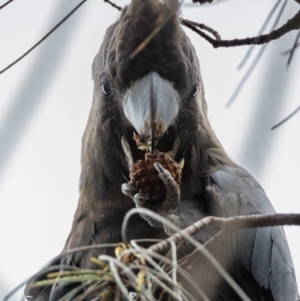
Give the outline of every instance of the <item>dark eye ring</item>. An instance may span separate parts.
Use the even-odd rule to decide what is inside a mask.
[[[192,98],[196,96],[197,95],[199,91],[199,87],[198,84],[197,84],[193,85],[193,86],[190,93],[190,97],[192,97]]]
[[[110,87],[108,83],[104,82],[105,83],[101,83],[101,89],[103,93],[106,97],[111,97],[111,91]]]

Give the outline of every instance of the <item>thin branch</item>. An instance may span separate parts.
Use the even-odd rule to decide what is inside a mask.
[[[195,3],[204,4],[209,4],[207,3],[211,4],[214,0],[192,0],[194,4]]]
[[[268,43],[281,37],[289,32],[293,30],[298,30],[300,27],[300,9],[294,16],[294,17],[290,19],[281,27],[273,31],[268,34],[243,39],[223,40],[217,40],[212,38],[206,34],[202,31],[191,24],[182,20],[182,24],[198,34],[210,43],[211,43],[214,48],[223,47],[232,47],[248,45],[260,45]]]
[[[83,0],[68,14],[58,23],[41,39],[34,45],[21,56],[17,59],[2,70],[1,69],[0,74],[4,73],[6,71],[17,63],[21,60],[39,45],[49,36],[61,25],[84,3],[88,0]]]
[[[285,51],[280,54],[286,55],[290,53],[293,49],[293,48],[290,49]],[[298,44],[297,42],[295,49],[300,46],[300,41]]]
[[[15,0],[10,0],[8,1],[2,5],[1,4],[0,9],[4,8],[5,6],[14,1]]]
[[[186,3],[186,1],[183,5],[183,6],[188,8],[192,7],[195,8],[199,7],[204,8],[202,7],[204,6],[199,3],[202,6],[195,6],[195,4],[199,2],[196,1],[193,1],[193,3]],[[210,7],[216,5],[221,4],[229,0],[218,0],[218,2],[207,3],[205,4],[210,4],[205,7]]]
[[[290,119],[300,111],[300,106],[297,106],[299,107],[295,110],[284,119],[280,122],[272,127],[271,130],[273,130],[280,126],[286,122]]]
[[[121,7],[117,5],[113,2],[109,0],[104,0],[104,2],[108,3],[113,7],[120,11],[122,10],[122,7]]]
[[[81,2],[68,14],[58,23],[41,39],[28,50],[22,55],[13,62],[6,67],[4,69],[0,70],[0,74],[4,73],[6,71],[17,63],[21,60],[39,45],[49,36],[61,25],[85,2],[88,0],[84,0]],[[122,10],[122,7],[121,7],[117,5],[113,2],[109,0],[104,0],[104,2],[106,2],[110,4],[113,7],[120,11]],[[0,5],[0,9],[1,9],[14,0],[9,0],[1,6]]]
[[[14,288],[6,295],[4,297],[2,300],[3,301],[7,301],[22,288],[30,279],[31,278],[27,279],[18,285]]]
[[[295,49],[298,47],[298,43],[300,36],[300,30],[299,30],[297,35],[293,46],[290,52],[290,54],[287,64],[287,66],[289,66],[291,62]]]
[[[194,26],[207,31],[212,34],[215,38],[215,39],[220,41],[222,40],[218,32],[210,27],[209,27],[206,25],[202,23],[197,23],[193,21],[185,19],[181,19],[181,22],[183,22],[183,21],[188,23]]]

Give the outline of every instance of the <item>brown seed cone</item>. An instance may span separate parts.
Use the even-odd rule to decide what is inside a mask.
[[[148,193],[152,195],[157,199],[165,198],[166,194],[166,190],[163,182],[158,176],[158,171],[154,168],[153,163],[157,162],[161,164],[163,168],[167,169],[171,174],[173,178],[180,187],[181,183],[181,170],[178,163],[165,153],[162,153],[156,150],[153,153],[147,152],[144,160],[140,160],[136,163],[130,167],[130,179],[129,183],[137,188],[140,192],[144,193]]]

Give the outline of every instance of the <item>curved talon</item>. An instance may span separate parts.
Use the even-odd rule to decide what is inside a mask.
[[[178,195],[180,191],[178,185],[174,179],[171,174],[168,170],[163,168],[160,163],[156,162],[154,164],[155,169],[158,171],[158,175],[160,179],[164,182],[167,192],[173,194],[175,191]]]
[[[146,204],[147,202],[151,200],[150,196],[144,193],[137,193],[135,194],[133,199],[136,204],[141,206]]]
[[[164,183],[166,190],[167,193],[166,198],[164,201],[164,209],[167,210],[176,210],[177,206],[179,205],[180,199],[180,189],[178,185],[175,181],[172,176],[168,170],[163,168],[158,162],[155,162],[154,165],[155,169],[158,171],[158,175],[159,177]]]
[[[162,167],[160,163],[156,162],[153,163],[155,164],[153,164],[155,168],[158,172],[159,174],[159,176],[162,180],[161,175],[166,171],[168,170],[166,170]]]
[[[125,154],[126,158],[126,160],[129,166],[134,165],[132,164],[136,164],[135,163],[130,146],[127,140],[123,135],[121,141],[121,142],[123,150]]]
[[[122,193],[129,197],[134,198],[134,196],[138,193],[138,189],[135,186],[125,183],[121,186]]]

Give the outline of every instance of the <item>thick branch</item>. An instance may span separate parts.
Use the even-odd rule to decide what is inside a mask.
[[[226,218],[220,218],[211,216],[204,218],[200,220],[181,231],[171,236],[165,240],[151,246],[148,250],[158,253],[162,253],[168,249],[171,242],[177,245],[185,239],[183,235],[189,235],[191,236],[208,226],[208,225],[217,227],[226,230],[231,231],[235,231],[241,229],[261,227],[289,225],[300,225],[300,214],[263,214],[261,215],[255,215],[241,216]]]
[[[202,31],[194,25],[192,21],[182,19],[182,24],[197,33],[206,40],[210,43],[216,48],[221,47],[230,47],[246,45],[259,45],[268,43],[273,40],[276,40],[290,31],[300,29],[300,9],[294,16],[294,17],[290,19],[281,27],[267,34],[262,35],[250,38],[241,39],[227,40],[222,40],[214,39],[209,36]],[[296,0],[300,2],[300,0]]]

